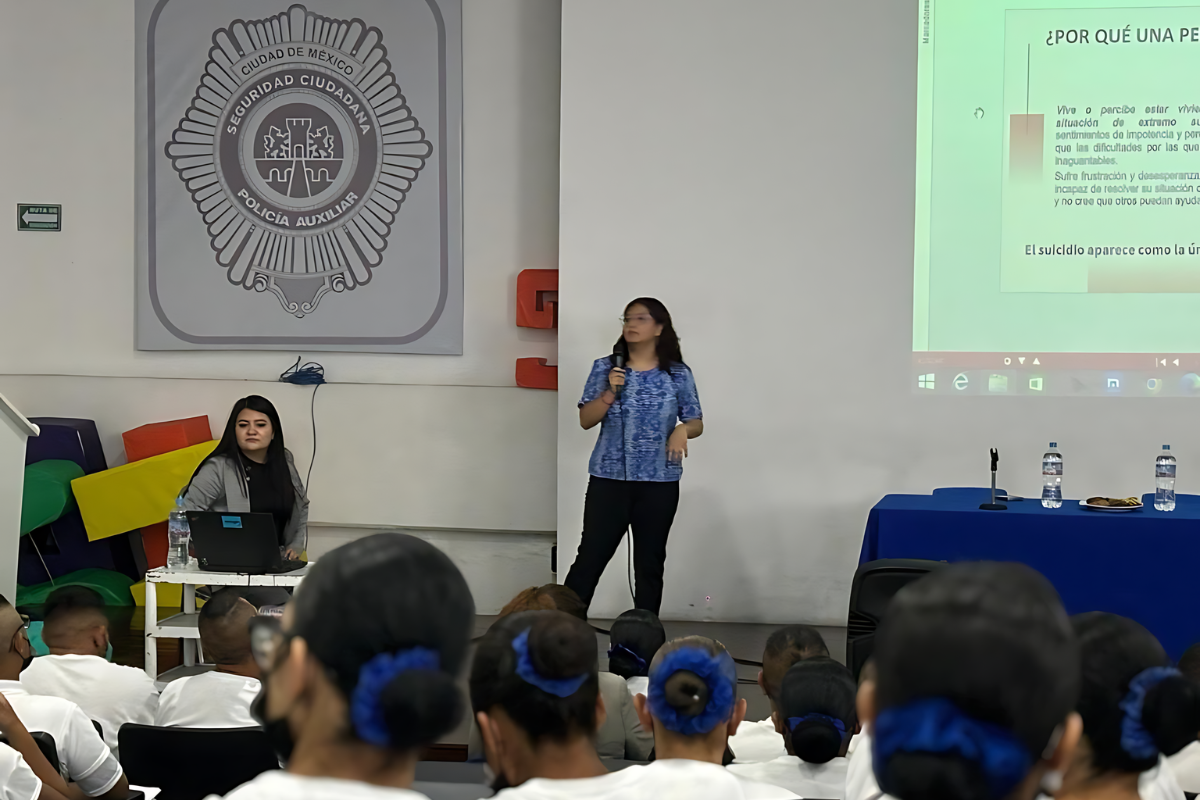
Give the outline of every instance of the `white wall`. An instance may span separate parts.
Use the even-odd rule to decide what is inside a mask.
[[[16,553],[19,546],[26,442],[28,438],[38,432],[11,402],[0,393],[0,552]],[[15,602],[16,592],[17,565],[15,558],[0,558],[0,595]]]
[[[464,356],[320,354],[332,385],[321,389],[316,402],[320,449],[311,489],[313,522],[521,531],[555,530],[554,394],[514,387],[514,359],[529,356],[555,358],[555,333],[514,327],[515,275],[524,268],[553,268],[557,263],[559,3],[555,0],[464,0],[464,272],[466,317]],[[271,381],[302,353],[224,352],[139,352],[134,349],[134,37],[132,0],[41,0],[36,3],[4,2],[0,37],[0,71],[14,78],[0,82],[0,108],[6,109],[0,139],[0,209],[22,202],[63,203],[64,233],[15,233],[13,222],[0,226],[0,342],[0,386],[30,415],[64,414],[96,418],[111,462],[121,462],[119,433],[138,424],[206,412],[219,427],[234,399],[257,390],[279,402],[289,443],[303,465],[310,455],[308,389],[242,381]]]
[[[595,433],[578,429],[576,402],[592,359],[610,352],[623,304],[637,295],[657,295],[673,311],[705,410],[706,433],[692,444],[668,554],[664,617],[842,624],[868,510],[883,494],[987,483],[987,448],[1001,448],[1001,484],[1032,496],[1039,491],[1040,457],[1050,439],[1059,443],[1066,459],[1065,491],[1069,497],[1151,491],[1152,462],[1163,441],[1180,451],[1179,491],[1200,490],[1200,469],[1189,469],[1191,405],[1184,399],[913,397],[910,386],[915,126],[915,2],[871,0],[566,0],[563,13],[561,178],[561,294],[558,516],[563,577],[578,542],[587,464]],[[602,617],[630,607],[624,550],[613,559],[593,608]]]
[[[438,529],[404,528],[381,526],[372,528],[322,525],[310,529],[309,557],[316,559],[337,546],[378,531],[397,531],[424,539],[447,553],[462,572],[472,590],[477,614],[495,615],[521,589],[553,582],[555,577],[551,569],[551,550],[555,543],[555,534],[476,531],[450,531]]]

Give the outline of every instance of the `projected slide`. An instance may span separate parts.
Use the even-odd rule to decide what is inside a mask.
[[[919,393],[1150,396],[1200,396],[1200,72],[1200,5],[1161,7],[1160,1],[919,0],[916,244],[914,278],[913,390]]]

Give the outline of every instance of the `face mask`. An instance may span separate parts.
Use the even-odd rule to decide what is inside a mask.
[[[113,661],[113,648],[110,640],[106,647],[106,652],[104,657],[106,661],[111,662]]]
[[[295,745],[286,716],[275,720],[267,720],[266,715],[267,682],[264,675],[261,690],[251,705],[250,710],[251,716],[262,725],[263,730],[273,750],[282,763],[286,764],[289,760]]]
[[[28,648],[29,652],[28,656],[23,657],[21,668],[22,672],[30,666],[35,656],[34,648],[32,643],[26,636],[26,645]],[[19,655],[19,650],[14,647],[14,651]]]

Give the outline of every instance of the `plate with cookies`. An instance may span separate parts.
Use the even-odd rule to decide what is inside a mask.
[[[1078,502],[1083,508],[1095,511],[1113,513],[1121,513],[1135,511],[1142,509],[1144,505],[1138,497],[1117,498],[1101,497],[1092,497]]]

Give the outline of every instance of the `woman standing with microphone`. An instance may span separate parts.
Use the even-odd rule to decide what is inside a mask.
[[[703,431],[702,413],[692,372],[685,364],[669,312],[659,300],[639,297],[628,304],[621,318],[624,328],[611,356],[595,360],[579,406],[581,426],[587,431],[600,422],[602,428],[589,463],[590,477],[585,502],[583,532],[577,555],[565,582],[589,606],[599,580],[626,530],[632,528],[636,607],[658,613],[661,603],[667,538],[678,506],[682,462],[688,453],[688,440],[700,436]]]

